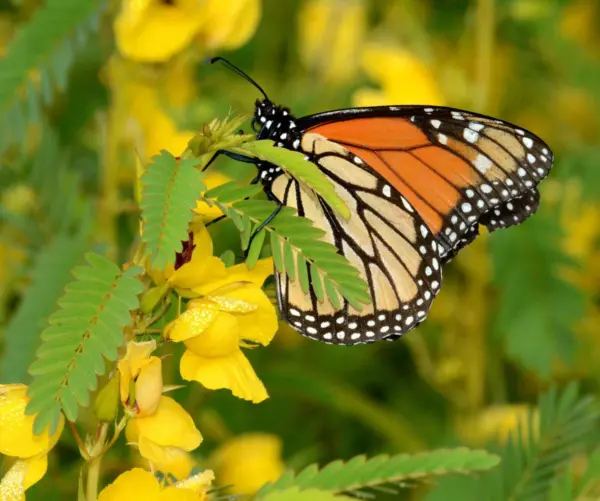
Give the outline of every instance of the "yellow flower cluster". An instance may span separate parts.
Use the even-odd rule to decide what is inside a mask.
[[[58,440],[64,427],[64,418],[61,414],[56,431],[51,436],[46,429],[40,436],[33,433],[33,424],[35,416],[25,414],[25,409],[29,400],[27,396],[27,386],[20,384],[0,385],[0,454],[7,456],[9,469],[0,482],[0,499],[7,501],[25,501],[25,496],[24,492],[43,477],[47,469],[47,456]]]

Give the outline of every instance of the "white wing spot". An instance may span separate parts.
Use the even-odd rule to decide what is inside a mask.
[[[475,131],[480,131],[485,127],[484,124],[475,122],[470,122],[468,126],[471,129]]]
[[[431,284],[431,285],[433,289],[437,289],[439,286],[439,282],[437,281],[433,281]]]
[[[336,319],[336,323],[339,324],[343,324],[345,320],[345,318],[344,317],[340,317]]]
[[[475,194],[473,190],[469,189],[466,190],[466,195],[470,198],[472,198],[474,195]]]
[[[345,332],[343,331],[341,331],[336,333],[336,337],[341,340],[343,340],[345,337]]]
[[[427,237],[428,233],[428,230],[426,226],[422,225],[420,227],[420,231],[422,235],[424,238]]]
[[[289,310],[290,314],[294,316],[301,316],[300,312],[297,310],[292,308],[292,309]]]
[[[331,340],[332,339],[332,335],[329,331],[328,333],[323,334],[323,338],[327,340]]]
[[[367,322],[367,326],[371,327],[375,326],[376,322],[372,320],[370,320]]]
[[[414,317],[412,316],[410,316],[406,318],[405,323],[407,325],[409,325],[413,323],[414,319]]]
[[[484,174],[485,174],[490,167],[492,167],[493,163],[490,158],[483,154],[478,154],[478,156],[477,157],[473,163],[476,169],[480,172]]]
[[[463,135],[465,139],[466,140],[470,143],[476,143],[479,138],[479,134],[471,129],[467,128],[466,127],[463,131]]]
[[[533,140],[531,138],[527,137],[523,137],[522,141],[525,146],[529,149],[532,148],[533,144]]]
[[[355,156],[354,159],[353,159],[356,164],[359,165],[363,164],[363,161],[357,156]]]
[[[527,174],[525,169],[521,167],[520,167],[517,172],[520,177],[525,177],[526,175]]]
[[[365,333],[367,337],[374,337],[375,335],[376,334],[372,331],[368,331]]]
[[[315,334],[317,333],[317,329],[313,327],[309,327],[306,329],[307,333],[311,334]]]
[[[432,272],[431,268],[428,265],[425,269],[425,273],[427,276],[431,276]]]
[[[387,197],[390,197],[391,195],[391,188],[389,185],[385,185],[382,190],[383,194]]]
[[[306,314],[305,319],[310,322],[313,322],[317,319],[313,316],[311,315],[307,315]]]
[[[320,327],[325,328],[329,327],[330,326],[330,322],[326,321],[320,324]]]
[[[492,188],[490,185],[486,184],[482,184],[481,187],[482,192],[488,194],[492,192]]]
[[[520,135],[522,136],[526,133],[523,130],[519,129],[515,129],[515,132]]]
[[[527,159],[529,163],[533,164],[536,160],[535,156],[530,153],[527,154]]]
[[[438,129],[440,127],[441,123],[441,121],[436,119],[435,120],[431,120],[431,123],[434,128]]]
[[[470,203],[464,202],[461,206],[462,211],[465,213],[469,213],[472,209],[472,207]]]
[[[383,326],[385,327],[381,327],[380,330],[381,333],[385,333],[389,331],[390,330],[389,326]]]
[[[358,325],[356,322],[353,322],[349,324],[348,327],[353,330],[354,329],[356,329]]]
[[[351,335],[351,339],[354,340],[356,340],[360,338],[361,336],[361,334],[359,333],[354,333]]]
[[[414,212],[413,208],[411,206],[408,202],[404,197],[401,197],[401,200],[403,205],[408,212]]]

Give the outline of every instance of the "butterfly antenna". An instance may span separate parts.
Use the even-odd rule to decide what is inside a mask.
[[[209,59],[209,63],[213,64],[216,62],[221,62],[230,69],[252,84],[254,86],[262,93],[266,100],[269,100],[268,96],[261,86],[254,80],[250,76],[227,60],[221,57],[216,57]]]

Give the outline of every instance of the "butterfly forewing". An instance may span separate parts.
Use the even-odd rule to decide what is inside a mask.
[[[317,134],[305,133],[302,139],[302,148],[333,182],[337,193],[351,209],[352,217],[347,221],[339,217],[318,195],[287,176],[281,176],[275,180],[271,188],[274,195],[285,205],[297,208],[299,214],[312,220],[315,226],[326,231],[323,240],[336,246],[357,270],[369,286],[372,302],[358,311],[341,298],[333,302],[328,297],[320,302],[312,286],[308,295],[303,292],[300,281],[291,279],[285,274],[277,273],[281,310],[285,320],[302,333],[310,337],[332,343],[345,344],[365,343],[403,334],[423,321],[441,284],[441,270],[436,239],[407,200],[378,173],[349,151]]]

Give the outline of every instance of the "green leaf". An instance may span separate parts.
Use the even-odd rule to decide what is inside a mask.
[[[148,167],[141,180],[143,185],[141,202],[142,216],[144,224],[142,238],[147,247],[147,253],[151,256],[152,266],[162,269],[175,261],[176,253],[182,250],[182,242],[188,240],[188,226],[192,219],[193,214],[192,209],[196,206],[196,201],[205,188],[201,180],[203,175],[195,167],[199,162],[194,159],[177,160],[171,154],[163,150],[160,155],[153,157],[153,161]]]
[[[600,414],[595,401],[590,397],[579,397],[576,384],[570,384],[560,393],[555,389],[550,390],[540,397],[537,411],[538,415],[537,420],[533,409],[529,414],[528,418],[520,425],[516,433],[511,434],[507,443],[501,446],[490,446],[501,458],[501,467],[479,479],[462,479],[452,485],[452,492],[477,493],[476,497],[461,496],[462,499],[477,499],[477,501],[517,501],[542,500],[549,494],[555,477],[579,452],[587,447],[599,422]],[[428,497],[428,501],[448,499],[446,480],[442,480],[440,484]]]
[[[301,490],[295,486],[288,489],[272,492],[262,499],[265,501],[346,501],[344,500],[350,501],[351,498],[344,496],[338,496],[327,491],[322,491],[314,489],[306,490]]]
[[[254,238],[249,250],[246,260],[246,264],[248,268],[253,268],[260,256],[261,251],[263,247],[267,231],[261,230]]]
[[[310,268],[310,277],[314,292],[316,297],[319,302],[323,302],[325,298],[325,293],[322,282],[321,277],[318,272],[317,268],[311,265]]]
[[[282,250],[280,242],[277,236],[274,232],[270,232],[270,242],[272,255],[274,262],[275,267],[277,271],[282,272],[286,271],[285,270],[284,262],[283,257]]]
[[[0,380],[6,383],[27,382],[27,368],[34,359],[39,336],[44,326],[44,322],[55,308],[58,299],[69,279],[71,270],[83,256],[84,239],[80,236],[73,237],[59,236],[50,245],[41,251],[33,268],[31,285],[25,290],[23,299],[6,330],[4,336],[5,343],[0,372]]]
[[[143,291],[143,284],[135,277],[143,270],[134,266],[122,272],[114,263],[99,255],[90,253],[85,256],[90,265],[77,267],[73,271],[76,280],[67,285],[64,294],[58,302],[60,309],[49,317],[49,326],[42,333],[41,337],[43,341],[37,352],[37,359],[29,368],[29,373],[35,377],[28,390],[30,401],[27,408],[29,414],[38,413],[34,423],[34,431],[39,435],[48,425],[52,432],[56,427],[61,409],[70,421],[76,420],[79,405],[89,405],[89,392],[96,388],[96,377],[104,373],[105,369],[102,359],[115,360],[124,340],[122,329],[131,322],[130,311],[138,307],[138,295]]]
[[[575,347],[573,327],[582,316],[584,304],[582,293],[573,285],[560,278],[559,270],[571,268],[576,264],[561,251],[561,231],[553,214],[539,213],[524,225],[494,235],[490,240],[494,265],[494,280],[499,290],[500,303],[495,324],[498,336],[505,338],[508,354],[543,378],[549,378],[553,360],[560,359],[566,363],[573,362]]]
[[[293,177],[306,185],[317,193],[329,205],[342,216],[346,220],[350,219],[351,215],[349,208],[336,192],[333,184],[329,178],[323,174],[317,165],[312,162],[306,160],[302,153],[274,146],[273,140],[260,140],[245,143],[235,150],[245,154],[249,154],[262,160],[279,166]]]
[[[373,489],[383,485],[399,485],[409,480],[419,479],[456,473],[468,473],[488,470],[498,465],[500,458],[483,450],[472,450],[465,448],[457,448],[412,454],[403,454],[392,456],[382,455],[369,459],[363,456],[358,456],[347,462],[336,461],[321,469],[311,465],[296,475],[286,474],[272,484],[264,486],[257,495],[257,499],[269,499],[268,494],[293,487],[326,491],[336,494],[349,493],[363,493],[368,489]]]
[[[79,38],[85,40],[98,30],[100,17],[104,11],[108,2],[96,0],[49,0],[35,10],[30,20],[22,26],[8,47],[6,55],[0,62],[0,73],[3,77],[0,83],[0,115],[2,119],[0,131],[0,153],[11,144],[22,141],[28,123],[35,120],[39,113],[40,101],[44,100],[46,104],[50,103],[54,95],[53,83],[59,88],[63,88],[76,51],[79,51],[83,44],[75,42]],[[34,83],[37,74],[41,80],[40,86]],[[26,105],[28,112],[23,111]]]
[[[310,286],[308,272],[308,264],[304,259],[302,255],[298,254],[297,257],[297,263],[298,279],[300,283],[301,288],[304,294],[308,294],[310,290],[309,287]]]

